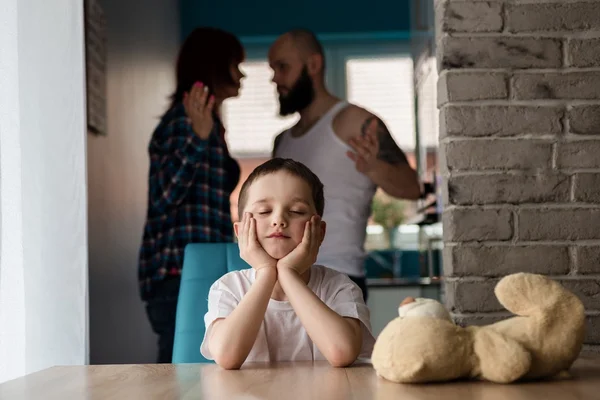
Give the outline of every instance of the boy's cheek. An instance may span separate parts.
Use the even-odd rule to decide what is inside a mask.
[[[293,233],[293,237],[295,241],[299,243],[302,241],[304,234],[306,223],[307,221],[294,227]]]
[[[259,243],[262,247],[266,249],[265,244],[266,246],[265,240],[263,236],[259,236],[257,239]]]

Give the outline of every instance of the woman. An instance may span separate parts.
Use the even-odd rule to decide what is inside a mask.
[[[142,299],[146,302],[146,310],[153,329],[159,336],[159,363],[171,363],[177,301],[185,245],[194,242],[232,242],[233,236],[229,197],[239,181],[240,171],[238,163],[230,156],[224,137],[224,129],[219,116],[220,106],[225,99],[237,96],[243,76],[238,65],[245,59],[242,44],[231,34],[214,28],[197,28],[188,37],[180,50],[176,71],[177,88],[171,97],[172,103],[153,133],[149,146],[150,165],[148,207],[147,216],[139,258],[139,280]]]

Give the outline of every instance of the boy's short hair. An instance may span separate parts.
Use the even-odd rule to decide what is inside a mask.
[[[324,209],[324,186],[318,177],[307,167],[303,164],[291,159],[277,158],[273,158],[256,167],[243,184],[240,191],[238,203],[238,219],[241,219],[247,200],[247,193],[252,184],[259,178],[280,171],[284,171],[305,181],[311,189],[313,201],[318,215],[322,217]]]

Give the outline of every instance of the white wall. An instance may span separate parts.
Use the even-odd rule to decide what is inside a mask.
[[[83,8],[82,1],[41,2],[34,0],[3,0],[0,4],[0,189],[1,241],[0,264],[0,382],[55,365],[85,364],[88,356],[87,315],[87,247],[86,152]]]
[[[174,88],[174,69],[180,35],[178,2],[159,0],[101,0],[108,26],[108,76],[108,135],[104,137],[88,136],[89,226],[90,278],[90,329],[91,363],[131,363],[154,362],[156,358],[156,337],[151,329],[138,293],[137,274],[137,257],[142,235],[146,206],[148,165],[147,146],[151,133],[168,103],[166,98]]]

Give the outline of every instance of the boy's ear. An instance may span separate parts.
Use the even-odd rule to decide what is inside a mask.
[[[237,236],[235,237],[239,239],[239,224],[241,223],[237,222],[234,222],[233,226],[235,235]]]
[[[321,221],[320,223],[320,227],[321,233],[319,245],[321,245],[324,239],[326,232],[326,223],[325,221]]]

